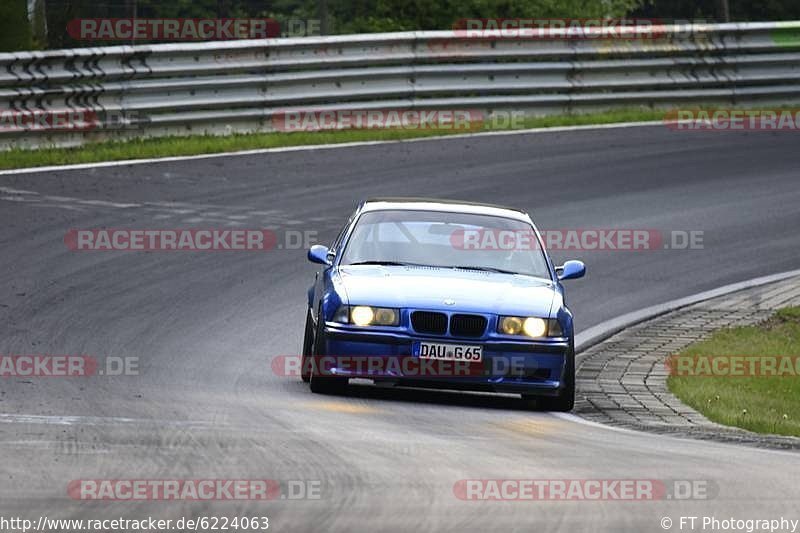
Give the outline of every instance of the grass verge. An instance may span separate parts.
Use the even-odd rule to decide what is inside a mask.
[[[671,375],[668,379],[668,387],[676,396],[711,420],[725,425],[738,427],[760,433],[800,436],[800,375],[790,375],[791,371],[782,375],[734,377],[724,376]],[[731,328],[716,332],[707,340],[691,345],[678,355],[675,364],[680,365],[680,359],[685,358],[742,355],[760,356],[764,362],[766,356],[800,356],[800,306],[781,310],[765,322],[755,326]],[[797,361],[791,368],[797,369]]]
[[[0,169],[9,169],[135,159],[206,154],[256,149],[366,141],[395,140],[440,136],[465,133],[464,130],[437,130],[363,129],[311,132],[238,134],[227,136],[216,136],[204,135],[158,138],[124,141],[104,141],[73,148],[45,148],[33,150],[16,149],[6,152],[0,152]],[[557,127],[561,126],[606,124],[620,122],[638,122],[664,119],[664,111],[637,109],[628,109],[600,113],[564,115],[532,118],[523,121],[522,128]],[[484,128],[479,131],[497,131],[508,128]]]

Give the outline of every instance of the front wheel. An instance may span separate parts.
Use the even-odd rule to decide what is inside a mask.
[[[309,382],[311,377],[311,359],[313,347],[314,335],[314,328],[310,308],[307,312],[301,361],[301,379],[305,382]]]

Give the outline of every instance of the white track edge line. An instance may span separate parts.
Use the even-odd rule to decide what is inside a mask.
[[[354,142],[269,148],[180,156],[170,156],[153,158],[110,161],[64,165],[47,166],[0,170],[0,175],[14,175],[41,172],[64,171],[158,163],[240,156],[301,151],[308,151],[406,143],[495,136],[582,131],[639,127],[647,127],[663,125],[663,121],[645,121],[602,124],[536,128],[516,130],[508,130],[461,134],[381,141],[364,141]]]

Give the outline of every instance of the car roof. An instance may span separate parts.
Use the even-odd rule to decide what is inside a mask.
[[[386,210],[420,210],[489,215],[509,218],[527,222],[531,222],[530,217],[522,210],[496,205],[463,201],[428,198],[398,197],[387,197],[383,198],[370,198],[362,203],[362,212]]]

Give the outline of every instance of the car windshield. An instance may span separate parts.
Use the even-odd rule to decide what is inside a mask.
[[[408,210],[382,210],[363,213],[359,218],[344,250],[340,265],[376,264],[393,265],[422,265],[448,268],[481,270],[532,276],[550,279],[548,264],[531,225],[523,221],[497,216],[463,213]]]

